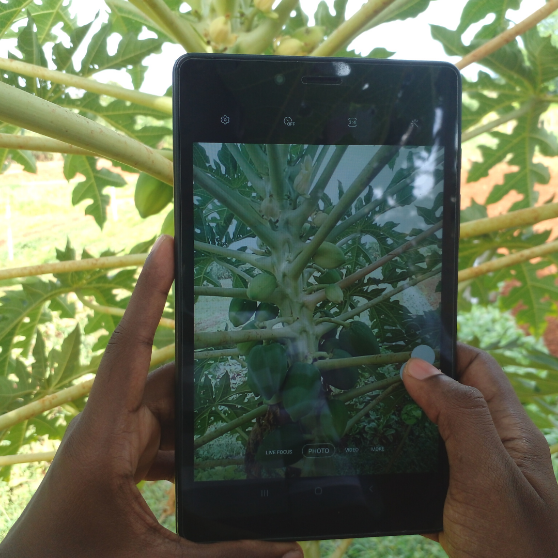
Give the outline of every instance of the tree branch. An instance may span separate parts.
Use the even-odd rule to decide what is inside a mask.
[[[77,384],[53,394],[48,395],[12,411],[0,415],[0,430],[4,430],[12,427],[17,424],[71,401],[75,400],[89,393],[95,379],[91,379]],[[173,344],[166,347],[153,351],[151,358],[150,367],[156,366],[174,357],[175,345]]]
[[[211,50],[190,24],[177,13],[173,12],[166,4],[163,0],[142,0],[150,9],[164,26],[171,31],[172,34],[185,49],[189,52],[211,52]]]
[[[337,283],[340,288],[344,289],[370,274],[377,269],[381,268],[388,262],[399,256],[414,247],[423,240],[429,237],[442,229],[443,222],[441,221],[417,236],[371,264],[346,277]],[[325,300],[325,291],[320,291],[307,298],[306,303],[309,307],[313,307],[323,300]]]
[[[204,351],[200,351],[194,352],[194,360],[209,359],[219,358],[226,357],[235,357],[240,355],[239,350],[237,349],[222,349],[224,350]]]
[[[342,23],[330,34],[328,38],[311,53],[312,56],[333,56],[341,49],[352,41],[366,26],[373,18],[377,16],[396,0],[368,0],[357,13],[347,20]]]
[[[116,132],[89,119],[9,85],[0,82],[0,120],[57,139],[64,141],[126,164],[145,172],[173,186],[173,164],[146,145]]]
[[[257,144],[245,144],[245,147],[254,165],[260,174],[263,176],[269,175],[269,169],[266,155]]]
[[[220,297],[235,298],[248,299],[247,293],[247,289],[237,288],[222,288],[214,287],[198,286],[194,286],[194,295],[199,296],[209,296]]]
[[[85,155],[88,156],[98,156],[99,154],[58,140],[43,136],[33,136],[17,134],[8,134],[0,133],[0,148],[15,149],[57,153]],[[157,153],[172,161],[172,151],[168,150],[153,150]]]
[[[253,187],[257,194],[264,198],[266,197],[266,185],[264,181],[254,170],[250,164],[246,159],[236,144],[228,143],[226,145],[240,167]]]
[[[300,254],[299,254],[291,265],[289,273],[292,278],[298,277],[336,224],[362,192],[390,161],[397,152],[401,149],[401,145],[394,146],[382,146],[371,159],[341,198],[335,206],[324,223],[318,230],[311,241],[307,243]]]
[[[76,293],[79,299],[83,305],[97,312],[118,317],[122,317],[126,311],[124,309],[115,307],[101,305],[88,301],[82,294]],[[175,329],[175,320],[167,318],[162,317],[159,322],[159,326],[171,329]]]
[[[8,466],[18,464],[37,462],[46,461],[52,461],[56,453],[56,450],[52,450],[54,451],[21,454],[9,455],[4,456],[0,456],[0,467]]]
[[[198,241],[194,241],[194,249],[204,252],[217,255],[223,257],[234,259],[247,263],[261,270],[272,271],[267,257],[258,256],[241,251],[213,245]]]
[[[148,254],[132,254],[134,255],[104,257],[100,258],[93,258],[78,260],[74,260],[15,268],[0,269],[0,280],[49,274],[70,273],[70,272],[101,269],[110,269],[143,266]]]
[[[519,210],[496,216],[462,223],[460,229],[460,238],[463,239],[489,234],[499,230],[531,226],[549,219],[558,217],[558,203],[551,204]]]
[[[48,81],[69,87],[73,87],[101,95],[105,95],[122,100],[131,102],[160,111],[168,115],[172,115],[172,100],[170,97],[162,96],[161,97],[128,89],[115,85],[104,84],[92,79],[58,71],[49,69],[17,60],[2,58],[0,56],[0,69],[6,70],[19,74]]]
[[[214,178],[208,175],[197,167],[194,167],[194,179],[209,193],[222,204],[229,209],[255,233],[266,244],[271,247],[275,246],[274,232],[270,229],[266,221],[255,211],[246,198],[226,185],[219,182]]]
[[[333,398],[343,402],[347,402],[367,394],[371,392],[388,388],[393,385],[402,384],[402,381],[398,373],[397,375],[392,377],[369,384],[356,388],[335,396]]]
[[[462,58],[456,65],[458,69],[462,70],[466,67],[487,57],[535,26],[551,14],[558,9],[558,0],[549,0],[546,5],[541,8],[515,26],[505,31],[496,37]]]
[[[213,347],[241,343],[251,341],[261,341],[282,339],[289,338],[296,338],[297,334],[293,332],[290,328],[280,328],[276,329],[246,330],[229,331],[207,332],[194,333],[194,349],[203,349],[209,347]]]
[[[167,28],[165,24],[153,10],[142,0],[125,0],[124,4],[130,4],[144,17],[148,19],[153,25],[161,30],[177,43],[180,42],[171,29]],[[109,5],[116,0],[110,0],[106,3]],[[128,5],[126,9],[130,9],[130,6]]]
[[[481,264],[477,266],[462,270],[458,274],[458,282],[466,281],[496,271],[522,263],[526,262],[532,259],[546,256],[553,253],[558,252],[558,241],[554,241],[537,247],[524,250]]]

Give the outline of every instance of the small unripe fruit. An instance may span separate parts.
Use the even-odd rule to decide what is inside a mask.
[[[273,196],[267,196],[262,202],[260,208],[260,212],[264,218],[273,221],[277,221],[281,215],[281,211]]]
[[[303,43],[297,39],[287,36],[282,39],[279,45],[275,50],[275,54],[279,55],[288,56],[294,56],[302,52]]]
[[[236,36],[232,35],[232,29],[230,19],[226,16],[220,16],[212,21],[209,27],[209,36],[212,42],[216,43],[217,45],[232,46],[236,40]]]
[[[144,173],[140,173],[136,185],[134,199],[136,207],[141,217],[144,218],[154,215],[162,211],[173,198],[173,188],[167,184],[150,175]]]
[[[313,221],[314,225],[319,228],[320,227],[324,224],[328,217],[329,216],[325,213],[323,212],[319,212],[314,216]]]
[[[312,27],[303,27],[298,29],[293,33],[293,37],[299,40],[303,43],[305,51],[309,52],[313,50],[317,46],[321,43],[324,37],[324,27],[318,26]]]
[[[170,211],[165,218],[161,228],[161,234],[165,234],[167,235],[174,236],[174,208],[170,210]]]
[[[329,242],[323,242],[316,252],[313,259],[317,265],[326,269],[334,269],[345,263],[345,256],[341,248]]]
[[[342,302],[344,297],[342,289],[338,285],[334,283],[335,284],[330,284],[326,287],[325,292],[326,298],[332,302],[338,304]]]
[[[336,283],[341,281],[342,277],[341,273],[335,269],[330,269],[316,278],[316,282],[319,284],[325,284]]]
[[[312,161],[311,157],[307,155],[304,160],[301,169],[299,173],[295,178],[293,186],[298,193],[302,195],[306,195],[310,189],[312,174]]]
[[[229,306],[229,319],[235,328],[247,323],[254,314],[257,308],[257,302],[250,300],[233,298]]]
[[[252,300],[260,300],[264,301],[272,295],[277,287],[277,281],[275,276],[265,273],[261,273],[251,280],[247,290],[248,297]]]
[[[274,1],[275,0],[254,0],[254,4],[256,8],[265,13],[270,12],[272,8]]]

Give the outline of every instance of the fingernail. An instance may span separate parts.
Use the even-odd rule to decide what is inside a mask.
[[[407,364],[407,362],[403,363],[400,369],[400,375],[402,381],[403,379],[404,370]]]
[[[152,247],[150,253],[152,253],[156,251],[161,244],[162,244],[166,237],[165,235],[161,235],[156,241]]]
[[[442,374],[441,372],[431,364],[421,359],[413,358],[408,361],[406,368],[406,373],[419,380],[424,380],[433,376]]]
[[[284,558],[304,558],[302,551],[298,550],[289,551],[289,552],[282,557]]]

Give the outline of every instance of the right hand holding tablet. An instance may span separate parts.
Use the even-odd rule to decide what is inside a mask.
[[[411,359],[403,371],[403,379],[408,392],[422,408],[430,419],[438,425],[448,453],[450,468],[450,484],[444,508],[444,531],[427,537],[439,542],[451,558],[554,558],[558,556],[558,488],[546,440],[527,415],[505,374],[496,361],[484,352],[459,343],[457,357],[458,382],[443,374],[429,363],[419,359]]]

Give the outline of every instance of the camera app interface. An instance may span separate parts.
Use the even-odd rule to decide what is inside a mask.
[[[438,431],[408,395],[400,378],[400,370],[413,355],[439,367],[443,188],[443,149],[437,146],[303,145],[194,143],[194,284],[195,448],[194,477],[196,481],[434,472],[438,462]]]

